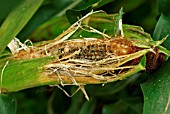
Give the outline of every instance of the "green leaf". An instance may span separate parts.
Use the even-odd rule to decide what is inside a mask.
[[[66,12],[66,16],[69,23],[72,24],[76,22],[77,20],[78,22],[78,19],[82,18],[82,16],[81,11],[73,10],[67,10]]]
[[[48,85],[48,81],[46,80],[50,79],[49,77],[45,76],[42,74],[43,70],[41,67],[52,59],[48,58],[42,58],[30,60],[9,60],[9,61],[5,68],[3,72],[2,78],[1,87],[0,87],[3,92],[13,92],[28,88],[35,87],[35,86]],[[3,70],[5,63],[5,59],[4,61],[0,61],[0,71],[2,75],[2,68]],[[55,80],[54,82],[56,82]],[[41,71],[40,69],[41,68]]]
[[[170,5],[170,1],[168,0],[158,0],[159,10],[160,12],[169,17],[170,17],[170,11],[169,13],[170,7],[169,8]]]
[[[93,5],[94,5],[101,2],[103,0],[85,0],[83,1],[73,9],[80,10],[84,10],[92,6]]]
[[[92,10],[90,6],[89,8],[88,8],[84,10],[77,10],[73,9],[69,10],[66,11],[66,16],[69,23],[72,24],[79,20],[81,18]]]
[[[48,112],[46,113],[51,114],[65,114],[66,110],[69,108],[70,104],[70,100],[71,98],[67,96],[66,95],[63,91],[58,88],[53,87],[56,89],[55,90],[52,94],[48,101],[48,105],[47,110]],[[65,91],[69,91],[70,89],[70,87],[66,86],[68,87],[64,87]],[[70,114],[72,114],[71,112]]]
[[[117,18],[116,18],[116,22],[115,23],[116,24],[116,27],[114,27],[114,35],[117,35],[120,36],[120,32],[122,31],[120,29],[123,29],[119,27],[123,25],[120,25],[120,23],[119,22],[122,21],[122,17],[123,17],[123,7],[119,11]],[[121,24],[122,24],[122,23]]]
[[[35,15],[33,15],[33,16],[27,24],[23,29],[17,36],[19,37],[21,41],[23,41],[27,40],[27,39],[30,34],[30,33],[34,32],[35,29],[40,26],[44,23],[52,18],[54,18],[59,17],[59,18],[64,15],[67,8],[71,8],[74,7],[75,3],[79,1],[82,1],[80,0],[51,0],[45,0],[39,9],[37,10]],[[39,36],[34,39],[31,40],[33,41],[38,41],[41,36]],[[47,38],[46,36],[46,40],[48,38],[50,34],[49,34]],[[58,30],[55,30],[55,32],[58,32]],[[64,24],[60,24],[63,25],[64,27]],[[42,41],[45,39],[40,40]],[[60,26],[58,27],[63,27],[61,26]],[[41,33],[43,33],[42,31]]]
[[[153,38],[155,40],[160,40],[167,36],[168,35],[170,35],[170,18],[165,16],[166,15],[162,14],[161,15],[158,21],[154,31]],[[165,40],[167,41],[164,41],[162,45],[168,49],[169,51],[170,49],[170,45],[169,47],[170,41],[170,36]]]
[[[16,7],[12,11],[5,20],[3,24],[1,25],[0,32],[0,44],[1,42],[0,49],[0,53],[2,52],[9,43],[22,29],[30,19],[35,12],[41,4],[43,0],[23,0],[25,1],[21,1],[23,2],[21,3]]]
[[[143,104],[141,99],[140,97],[136,97],[132,98],[129,97],[125,99],[121,99],[116,102],[111,103],[113,104],[108,104],[104,106],[102,111],[104,112],[101,114],[141,114],[142,110],[142,104]]]
[[[14,0],[16,1],[12,0],[7,0],[9,1],[5,0],[0,0],[0,26],[2,23],[8,15],[9,13],[9,11],[10,13],[12,9],[19,4],[22,0]]]
[[[149,78],[149,80],[143,84],[141,85],[144,96],[144,110],[143,114],[166,114],[170,113],[169,103],[170,101],[170,80],[169,76],[170,72],[169,70],[170,66],[170,60],[169,60],[165,62],[162,67],[153,73],[151,74],[147,74],[147,75]],[[169,4],[170,4],[169,0],[160,0],[158,1],[159,5],[159,8],[162,13],[158,21],[154,31],[153,38],[155,40],[160,40],[170,34],[170,21],[168,9],[169,9]],[[169,47],[170,41],[170,37],[169,37],[163,42],[163,46],[168,49],[170,49],[170,45]],[[164,50],[163,47],[162,50]]]
[[[108,83],[104,85],[104,86],[100,84],[92,85],[86,85],[86,88],[87,92],[90,96],[97,97],[102,97],[104,99],[110,99],[110,97],[107,96],[111,96],[111,97],[115,94],[120,93],[118,92],[124,91],[124,88],[128,86],[131,83],[135,82],[141,75],[140,73],[137,74],[133,75],[125,80],[117,81],[112,83]],[[111,98],[113,100],[117,98],[117,97],[113,97],[115,98]],[[119,97],[121,96],[117,96]]]
[[[79,19],[86,14],[92,10],[92,6],[95,4],[96,4],[102,0],[86,0],[84,1],[83,1],[79,4],[73,9],[68,10],[66,11],[66,15],[67,19],[70,23],[71,24],[75,23]]]
[[[71,97],[71,103],[69,108],[65,114],[78,114],[79,113],[81,109],[80,108],[83,104],[83,103],[85,100],[84,93],[83,95],[82,91],[78,91],[75,95]],[[73,93],[76,91],[77,87],[75,86],[74,85],[71,89],[73,90],[72,94]]]
[[[149,78],[150,77],[148,81],[141,85],[144,96],[144,113],[142,114],[169,114],[170,112],[170,107],[168,106],[168,102],[170,102],[170,78],[169,76],[170,72],[169,67],[170,69],[170,60],[168,60],[162,67],[155,72],[151,74],[148,74]]]
[[[43,24],[34,31],[28,38],[36,41],[44,40],[53,39],[59,35],[69,27],[70,25],[67,20],[66,17],[62,16],[63,17],[56,17],[50,20]],[[114,24],[115,15],[108,15],[105,13],[95,13],[97,14],[93,14],[87,18],[81,23],[85,24],[84,23],[102,32],[105,30],[105,33],[111,36],[113,34]],[[70,39],[73,38],[79,38],[81,34],[82,37],[91,37],[98,38],[102,38],[104,37],[98,34],[92,33],[90,33],[86,31],[82,31],[84,30],[80,29],[73,35],[72,35]],[[125,27],[128,28],[130,27]],[[133,32],[128,32],[131,33]]]
[[[0,94],[0,114],[16,114],[16,106],[17,108],[16,103],[16,99],[11,96],[10,96],[6,94]]]
[[[65,17],[56,17],[52,19],[47,21],[47,22],[38,27],[38,28],[31,33],[32,34],[27,37],[27,38],[31,40],[32,41],[38,41],[51,40],[58,36],[59,35],[70,26],[70,25]]]
[[[96,103],[96,99],[92,98],[89,99],[91,100],[84,102],[83,106],[82,106],[79,114],[88,114],[86,113],[90,114],[93,114],[95,109],[95,106],[97,102]]]

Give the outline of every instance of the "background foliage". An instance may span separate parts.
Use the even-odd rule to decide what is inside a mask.
[[[104,85],[106,86],[98,85],[90,85],[84,86],[90,98],[90,101],[87,101],[84,97],[83,93],[80,91],[70,98],[65,95],[61,90],[55,87],[48,87],[48,86],[29,89],[13,93],[9,93],[17,99],[17,114],[35,114],[39,113],[44,114],[70,114],[74,113],[79,114],[125,114],[162,114],[164,111],[166,114],[170,113],[170,108],[165,112],[165,108],[170,97],[170,79],[168,76],[170,73],[169,69],[170,61],[167,61],[159,70],[152,74],[144,73],[141,77],[141,73],[137,74],[129,79],[115,82]],[[81,0],[44,0],[44,1],[38,10],[27,24],[17,36],[22,41],[29,39],[34,42],[53,39],[65,30],[70,26],[69,22],[72,23],[77,20],[77,16],[81,16],[92,10],[103,10],[108,13],[112,14],[117,13],[122,6],[125,13],[123,17],[123,23],[142,26],[146,32],[148,32],[153,36],[154,40],[158,40],[164,37],[168,34],[170,34],[170,19],[169,8],[170,2],[167,0],[98,0],[85,0],[85,2]],[[22,0],[0,0],[0,24],[2,24],[10,12],[14,10],[18,5],[22,3]],[[15,100],[11,98],[1,95],[0,100],[1,105],[4,106],[3,104],[4,98],[11,101],[11,106],[14,105],[11,112],[15,112]],[[73,86],[65,86],[64,89],[70,93],[70,94],[74,92],[77,87]],[[169,45],[170,41],[169,39],[163,44],[166,48],[170,49]],[[146,80],[149,76],[149,78],[146,82]]]

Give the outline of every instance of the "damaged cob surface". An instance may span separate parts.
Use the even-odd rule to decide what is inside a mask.
[[[29,52],[23,50],[16,54],[15,59],[29,59],[40,58],[50,56],[54,58],[51,62],[44,66],[46,71],[47,76],[52,76],[56,75],[62,84],[62,76],[69,76],[72,80],[73,84],[77,84],[74,78],[77,77],[91,77],[98,80],[99,83],[112,82],[112,81],[121,80],[141,70],[145,70],[146,69],[150,71],[157,69],[162,63],[164,59],[163,60],[164,53],[161,53],[157,47],[151,46],[142,47],[142,46],[136,46],[136,41],[131,40],[123,37],[113,37],[115,38],[107,39],[108,38],[100,39],[93,38],[79,39],[67,40],[57,44],[50,46],[50,43],[48,44],[50,47],[46,45],[34,47],[35,48],[30,48]]]
[[[13,60],[18,61],[29,61],[41,59],[48,57],[48,62],[45,62],[37,67],[32,67],[37,71],[39,71],[37,75],[38,76],[38,84],[35,80],[31,80],[25,81],[25,86],[19,87],[19,86],[14,89],[10,83],[4,83],[2,87],[3,87],[5,91],[16,91],[27,88],[32,87],[39,85],[59,84],[82,85],[87,84],[91,84],[106,83],[124,79],[142,70],[147,70],[151,71],[159,67],[164,59],[164,56],[169,56],[170,52],[160,45],[166,38],[160,41],[153,41],[152,38],[139,27],[127,25],[123,25],[123,29],[121,29],[119,25],[120,19],[118,19],[118,25],[115,24],[115,27],[118,27],[119,32],[124,33],[124,36],[115,33],[114,36],[110,36],[90,27],[92,26],[86,26],[81,23],[83,20],[94,14],[94,12],[91,12],[74,24],[67,30],[60,35],[55,39],[50,41],[46,41],[41,44],[36,44],[33,46],[27,46],[23,44],[18,49],[14,49],[13,56]],[[87,30],[89,32],[94,32],[104,37],[105,38],[94,38],[72,39],[68,40],[73,33],[79,32],[79,29]],[[8,65],[6,69],[8,72]],[[29,76],[33,79],[35,77]]]
[[[40,58],[50,56],[55,59],[44,66],[47,76],[57,76],[59,81],[63,84],[62,76],[67,76],[71,78],[72,84],[78,85],[75,77],[90,77],[98,80],[98,83],[105,83],[123,79],[142,70],[152,71],[156,69],[163,63],[165,55],[169,55],[169,51],[159,45],[167,38],[165,38],[161,41],[153,41],[151,37],[140,28],[140,30],[137,26],[134,30],[134,28],[127,27],[131,32],[135,32],[139,35],[139,39],[133,36],[128,37],[125,32],[125,37],[124,34],[122,24],[122,18],[123,12],[121,8],[115,20],[114,37],[109,36],[89,26],[81,25],[81,22],[90,15],[95,13],[91,12],[70,27],[61,38],[57,38],[49,42],[42,45],[38,45],[32,48],[29,48],[30,51],[22,50],[15,55],[15,59],[29,59]],[[89,32],[95,32],[99,34],[105,37],[101,39],[95,38],[88,38],[67,40],[72,34],[78,30],[80,28]],[[144,40],[140,35],[145,37]],[[88,28],[90,30],[85,30]],[[85,26],[85,28],[82,27]]]

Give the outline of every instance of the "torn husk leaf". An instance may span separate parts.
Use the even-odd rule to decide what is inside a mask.
[[[164,60],[164,55],[170,56],[170,52],[161,46],[159,45],[162,43],[156,43],[159,41],[153,41],[149,34],[145,33],[141,28],[136,26],[124,25],[119,30],[124,33],[124,37],[119,35],[113,35],[114,37],[110,36],[87,25],[83,25],[83,19],[87,18],[97,12],[91,12],[78,21],[69,28],[55,39],[50,41],[46,41],[40,44],[37,44],[25,47],[26,45],[22,45],[18,39],[17,41],[19,45],[17,50],[10,59],[8,64],[3,71],[1,90],[5,92],[18,91],[27,88],[44,85],[58,84],[65,85],[76,85],[95,84],[112,82],[124,79],[140,71],[145,70],[152,71],[156,69],[161,65]],[[93,37],[78,39],[72,39],[68,40],[72,34],[76,34],[77,31],[81,30],[85,30],[85,26],[91,29],[85,31],[96,33],[104,37],[103,39],[93,38]],[[1,70],[5,64],[5,60],[0,66]]]

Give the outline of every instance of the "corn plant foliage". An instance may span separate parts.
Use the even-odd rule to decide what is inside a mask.
[[[144,96],[144,114],[152,114],[150,113],[159,114],[163,114],[161,113],[169,114],[170,112],[170,108],[168,108],[168,104],[170,97],[170,79],[169,75],[170,71],[169,72],[170,65],[170,61],[167,61],[159,70],[151,74],[147,75],[149,77],[148,81],[143,84],[142,83],[142,88]]]
[[[0,113],[3,114],[16,114],[17,105],[16,104],[16,99],[12,96],[5,94],[0,94],[0,107],[1,105],[0,109]]]
[[[153,113],[156,114],[160,114],[165,113],[163,114],[168,114],[170,113],[170,109],[168,104],[170,101],[170,76],[169,78],[170,70],[170,61],[168,60],[159,70],[151,74],[148,74],[149,78],[150,77],[148,81],[146,83],[142,84],[142,88],[144,95],[144,114],[149,114]],[[163,38],[165,36],[170,34],[170,19],[168,9],[170,4],[169,0],[162,0],[164,1],[159,0],[159,9],[161,13],[161,15],[158,21],[154,32],[153,37],[155,40],[159,40]],[[168,49],[170,49],[170,45],[169,47],[170,41],[170,37],[168,37],[167,41],[162,44]]]
[[[0,53],[2,52],[9,43],[22,29],[30,19],[42,2],[44,0],[39,0],[34,3],[33,2],[29,0],[24,0],[26,1],[22,2],[10,13],[1,26],[0,31],[0,42],[2,42],[2,44],[0,46]]]
[[[0,31],[0,43],[1,41],[0,49],[0,53],[3,52],[8,43],[19,33],[32,16],[35,12],[38,7],[39,7],[42,2],[42,0],[38,0],[34,3],[30,0],[25,0],[17,5],[10,13],[1,26]],[[0,112],[2,114],[15,114],[16,112],[16,104],[14,99],[7,95],[5,95],[1,94],[0,99],[0,105],[1,103]],[[2,66],[2,63],[1,64]],[[1,82],[2,84],[2,81]]]
[[[113,83],[105,84],[105,86],[99,85],[87,85],[85,88],[90,98],[90,101],[86,101],[82,92],[80,91],[70,98],[68,97],[58,89],[52,90],[47,87],[38,88],[12,93],[16,97],[20,104],[17,110],[18,114],[43,113],[57,113],[55,114],[64,113],[68,114],[75,113],[85,114],[87,113],[91,114],[96,113],[108,114],[112,113],[116,114],[120,114],[124,113],[129,114],[150,114],[161,114],[165,112],[166,114],[170,113],[170,109],[166,110],[170,93],[169,89],[170,87],[169,69],[170,61],[166,61],[160,69],[155,72],[141,76],[141,73],[136,74],[126,80],[118,81]],[[10,21],[14,23],[14,25],[1,24],[0,33],[1,37],[0,40],[6,44],[0,43],[1,51],[2,51],[14,36],[18,35],[23,41],[27,38],[37,41],[48,40],[54,38],[68,28],[70,25],[67,20],[74,22],[76,16],[73,12],[69,12],[69,15],[72,14],[73,18],[66,19],[63,12],[65,8],[76,1],[62,0],[45,0],[38,11],[30,21],[30,18],[38,7],[41,1],[41,0],[38,1],[26,0],[25,1],[14,3],[17,6],[24,6],[24,3],[29,2],[32,7],[26,9],[27,14],[23,12],[21,16],[19,12],[21,12],[19,7],[13,10],[12,8],[6,13],[12,12],[5,21]],[[79,12],[78,15],[86,13],[86,8],[91,9],[102,9],[109,13],[117,12],[123,5],[125,13],[124,21],[133,24],[142,25],[147,30],[152,33],[151,31],[155,25],[155,19],[158,14],[151,6],[153,12],[148,12],[146,15],[146,11],[150,7],[147,0],[128,0],[124,3],[118,0],[94,0],[87,3],[82,7],[75,6],[72,8]],[[10,65],[6,70],[11,74],[15,73],[17,77],[15,81],[10,77],[12,75],[7,76],[5,80],[11,79],[7,85],[11,88],[15,88],[14,92],[20,90],[27,88],[33,87],[30,83],[37,83],[33,81],[38,79],[34,77],[34,73],[28,73],[28,71],[35,71],[37,77],[38,73],[35,68],[44,64],[44,61],[48,62],[50,58],[45,59],[39,59],[32,61],[19,61],[20,65],[13,61],[8,65]],[[155,29],[153,36],[154,40],[159,40],[169,34],[170,28],[169,15],[167,11],[169,2],[166,0],[158,0],[160,11],[164,13],[160,17]],[[90,25],[101,31],[107,27],[106,33],[111,35],[114,25],[106,19],[100,15],[101,18],[95,16],[89,21]],[[0,109],[1,113],[15,114],[16,108],[15,100],[8,95],[0,94],[0,104],[4,105]],[[78,88],[74,86],[70,87],[67,86],[63,88],[71,94]],[[80,31],[72,37],[78,36],[81,34],[86,37],[92,35],[85,32]],[[170,37],[162,44],[169,49]],[[24,71],[18,73],[18,70],[25,68],[34,63],[33,67],[29,67]],[[143,77],[150,78],[142,84],[140,89],[139,83],[143,82]],[[130,36],[136,34],[129,31],[125,32],[125,34]],[[137,29],[135,26],[123,25],[125,29],[132,27]],[[5,62],[4,60],[0,62],[0,69],[4,66]],[[14,64],[17,71],[14,72],[10,70]],[[35,86],[48,85],[48,83],[41,83]],[[18,25],[22,16],[24,21]],[[109,23],[102,25],[106,20]],[[153,6],[156,2],[150,2]],[[21,77],[26,80],[22,82]],[[23,83],[27,84],[21,88]],[[8,15],[5,14],[2,20]],[[101,20],[96,23],[96,19]],[[2,32],[7,34],[3,36]],[[81,5],[85,2],[81,1]],[[32,98],[27,96],[32,95]],[[97,38],[99,36],[93,35]],[[147,16],[151,14],[153,16]],[[26,27],[25,25],[29,21]],[[135,22],[139,20],[139,23]],[[19,84],[18,80],[20,80],[20,84]],[[18,86],[13,86],[14,84]]]

